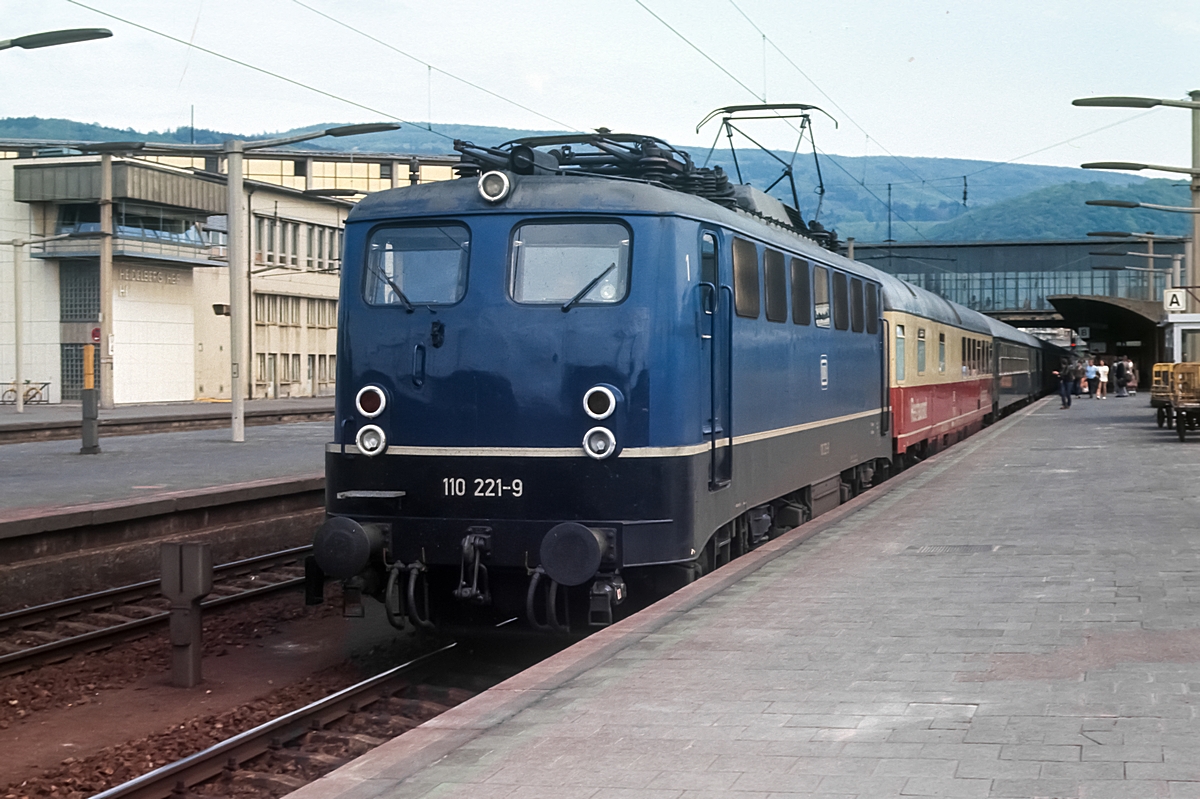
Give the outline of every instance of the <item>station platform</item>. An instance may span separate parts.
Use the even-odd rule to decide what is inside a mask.
[[[324,470],[324,445],[333,438],[331,421],[246,426],[244,442],[233,443],[227,421],[223,427],[130,435],[107,436],[101,428],[99,455],[80,455],[80,438],[0,444],[0,522],[18,512],[24,516],[43,508],[47,513],[61,508],[105,502],[148,499],[170,493],[296,477],[320,477]],[[178,419],[209,412],[213,405],[190,404],[166,406],[135,406],[101,412],[132,419],[153,416]],[[0,432],[7,425],[30,423],[8,408],[0,411]],[[249,401],[246,408],[288,416],[296,416],[297,406],[283,406],[284,410],[255,408]],[[323,399],[320,404],[309,402],[311,408],[332,410],[332,402]],[[228,404],[218,406],[228,415]],[[277,403],[302,402],[283,399]]]
[[[1062,411],[1056,398],[1045,399],[683,589],[293,793],[290,799],[370,799],[374,797],[642,797],[692,799],[711,797],[1200,797],[1200,615],[1200,497],[1195,487],[1200,444],[1157,428],[1145,397],[1081,401]]]

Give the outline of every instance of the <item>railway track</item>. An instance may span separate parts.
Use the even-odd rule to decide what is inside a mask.
[[[124,640],[143,636],[153,628],[165,625],[169,618],[169,602],[160,595],[158,579],[137,583],[0,614],[0,676],[14,674],[42,664],[59,661],[80,653],[102,649]],[[202,603],[202,608],[210,609],[298,586],[303,583],[303,560],[312,547],[303,546],[215,566],[213,592]]]
[[[188,793],[194,796],[230,795],[226,788],[231,782],[237,786],[236,795],[278,795],[295,790],[339,766],[473,696],[475,691],[421,683],[422,675],[445,669],[459,644],[449,643],[410,661],[232,737],[199,752],[94,795],[91,799],[166,799]]]

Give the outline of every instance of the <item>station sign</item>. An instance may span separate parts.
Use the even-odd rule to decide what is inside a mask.
[[[1165,289],[1163,293],[1163,307],[1167,313],[1182,313],[1186,312],[1186,289]]]
[[[1080,326],[1078,330],[1079,339],[1080,338],[1085,340],[1090,338],[1090,326]]]

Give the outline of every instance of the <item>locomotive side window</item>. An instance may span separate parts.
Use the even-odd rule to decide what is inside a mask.
[[[895,373],[897,381],[903,381],[905,378],[905,330],[904,325],[895,325]]]
[[[702,237],[701,244],[701,268],[700,277],[701,281],[717,286],[718,277],[717,247],[715,236],[711,233],[705,232]]]
[[[846,330],[849,326],[849,303],[847,279],[846,274],[834,271],[833,276],[834,299],[833,308],[833,319],[834,327],[839,330]]]
[[[792,258],[791,263],[792,297],[792,316],[794,324],[807,325],[811,323],[811,298],[808,263],[800,259]]]
[[[598,305],[619,303],[628,293],[631,233],[623,225],[615,223],[521,224],[513,233],[509,290],[513,301],[528,304],[561,304],[566,309],[573,305]]]
[[[769,322],[785,322],[787,318],[787,278],[783,253],[768,249],[764,253],[764,272],[766,295],[766,317]]]
[[[751,242],[735,237],[732,246],[735,305],[736,315],[751,318],[758,318],[760,314],[760,299],[758,258],[757,247]]]
[[[926,332],[924,328],[919,328],[917,338],[917,375],[924,374],[926,367]]]
[[[813,270],[813,294],[816,326],[826,328],[830,327],[831,312],[828,270],[821,266],[815,266]]]
[[[413,304],[436,305],[457,303],[465,294],[469,249],[469,232],[464,226],[447,224],[427,227],[386,227],[375,230],[369,238],[364,282],[364,298],[369,304],[382,306],[399,305],[411,309]]]
[[[850,306],[851,328],[853,332],[862,332],[864,329],[864,311],[863,306],[864,302],[863,289],[863,284],[861,280],[856,278],[851,278],[850,285]]]
[[[878,332],[879,313],[877,287],[873,284],[866,284],[866,332],[875,336]]]

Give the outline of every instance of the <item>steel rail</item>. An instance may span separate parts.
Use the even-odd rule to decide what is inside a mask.
[[[445,654],[457,646],[455,641],[350,687],[239,734],[183,759],[159,768],[95,795],[90,799],[164,799],[262,754],[319,726],[323,727],[352,712],[372,700],[387,697],[401,686],[410,672]]]
[[[170,611],[158,611],[138,619],[0,655],[0,676],[6,676],[50,656],[64,657],[78,652],[97,648],[108,639],[119,640],[146,628],[168,623]],[[58,621],[68,616],[91,611],[98,605],[107,606],[154,596],[159,585],[159,580],[151,580],[11,612],[0,614],[0,623],[12,632],[14,621],[23,620],[26,625],[41,621]],[[201,602],[202,610],[219,607],[303,584],[303,576],[272,582],[235,593],[212,597]],[[229,573],[268,563],[275,564],[295,559],[310,550],[312,546],[303,546],[222,564],[214,568],[215,573]]]

